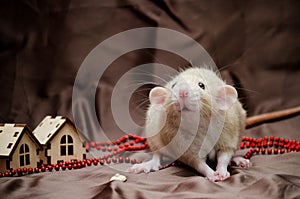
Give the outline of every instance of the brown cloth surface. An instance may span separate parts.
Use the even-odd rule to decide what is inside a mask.
[[[1,2],[0,11],[0,90],[0,123],[27,123],[32,130],[47,115],[62,115],[73,119],[72,104],[72,91],[77,72],[87,55],[101,42],[114,35],[123,31],[141,27],[163,27],[179,31],[193,38],[203,46],[220,69],[225,80],[237,87],[242,102],[249,116],[299,106],[300,62],[300,1],[199,1],[195,0],[183,1],[160,0],[156,1],[74,1],[44,1],[24,0],[16,1],[6,0]],[[253,166],[247,169],[233,167],[231,171],[232,177],[223,182],[213,183],[206,180],[190,169],[173,167],[148,174],[137,175],[124,173],[128,178],[127,182],[107,182],[118,171],[108,167],[94,167],[71,171],[35,174],[22,177],[0,178],[0,198],[168,198],[300,198],[300,153],[291,153],[280,155],[258,155],[251,158]],[[107,136],[113,139],[118,137],[124,133],[114,120],[111,108],[111,97],[114,86],[123,74],[138,65],[152,62],[161,63],[177,69],[188,64],[185,60],[171,53],[153,49],[144,49],[129,53],[119,58],[111,64],[102,76],[97,88],[95,104],[100,124]],[[264,125],[248,130],[243,134],[255,137],[270,135],[299,140],[300,116],[283,121]],[[146,98],[151,86],[147,85],[133,95],[128,106],[133,120],[141,126],[134,127],[130,133],[142,133],[146,103],[140,104]],[[98,139],[92,123],[84,130],[90,133],[90,139]],[[119,103],[123,103],[123,93],[118,93]],[[125,123],[128,118],[122,118]]]

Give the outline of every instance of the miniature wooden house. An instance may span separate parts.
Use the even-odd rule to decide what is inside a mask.
[[[73,123],[67,118],[61,117],[63,116],[58,116],[54,118],[50,116],[46,116],[34,130],[33,133],[44,149],[40,154],[40,158],[43,163],[48,164],[52,164],[57,163],[63,161],[75,159],[82,159],[86,156],[85,152],[85,148],[81,139]]]
[[[27,127],[26,125],[22,124],[0,124],[0,171],[3,172],[12,168],[33,167],[31,168],[37,167],[40,160],[39,157],[39,153],[42,148],[38,141],[32,133]]]

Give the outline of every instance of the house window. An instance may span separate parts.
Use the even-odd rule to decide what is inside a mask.
[[[73,138],[69,135],[66,135],[62,136],[62,137],[60,141],[60,152],[61,156],[72,155],[74,155],[74,151]]]
[[[30,157],[29,148],[27,144],[22,144],[19,151],[20,161],[20,166],[23,166],[30,165]]]

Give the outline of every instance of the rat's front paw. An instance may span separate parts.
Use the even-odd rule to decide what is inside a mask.
[[[207,179],[212,182],[216,182],[220,181],[218,174],[215,172],[209,174],[206,176],[206,180]]]
[[[230,178],[230,173],[226,170],[220,169],[222,170],[217,170],[215,173],[215,175],[219,176],[218,177],[218,181],[222,181],[228,178],[229,176]]]
[[[249,168],[251,165],[251,163],[249,159],[246,159],[240,156],[235,156],[237,157],[233,157],[232,160],[236,165],[240,167]]]
[[[154,161],[147,161],[149,162],[145,162],[140,164],[136,164],[129,168],[128,171],[134,173],[149,173],[150,171],[154,171],[159,170],[159,165],[160,167],[159,163],[158,163]]]

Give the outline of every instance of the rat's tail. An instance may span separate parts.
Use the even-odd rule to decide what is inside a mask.
[[[250,117],[246,119],[246,129],[253,128],[251,127],[257,126],[261,124],[266,123],[277,121],[293,117],[299,115],[300,115],[300,106],[298,106],[296,107],[279,111],[272,112]]]

